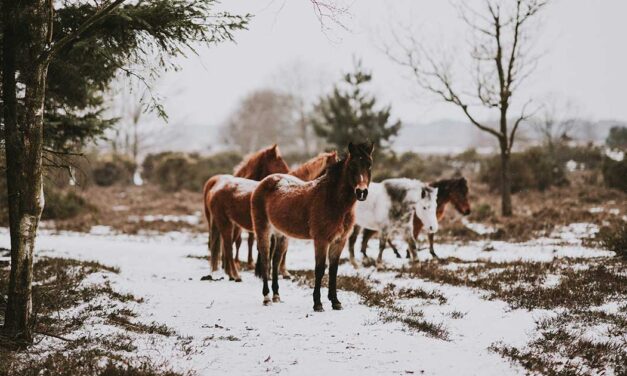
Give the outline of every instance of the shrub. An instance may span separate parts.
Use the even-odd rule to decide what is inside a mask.
[[[623,222],[611,227],[602,227],[596,237],[596,239],[603,248],[615,252],[620,257],[627,260],[627,223]]]
[[[544,190],[552,186],[562,186],[568,183],[565,172],[565,163],[561,163],[544,148],[538,147],[534,147],[523,152],[511,154],[510,159],[511,188],[513,193],[529,189]],[[480,180],[488,185],[492,191],[500,189],[500,179],[501,167],[500,156],[496,155],[484,161],[481,167]]]
[[[133,183],[133,177],[136,167],[135,163],[129,159],[118,155],[104,157],[103,159],[93,162],[94,167],[92,173],[94,183],[100,186],[110,186],[116,184],[128,185]]]
[[[55,219],[60,220],[72,218],[88,210],[93,210],[93,208],[84,198],[72,191],[66,192],[66,193],[53,189],[45,188],[44,197],[45,195],[45,204],[41,219]]]
[[[223,152],[207,157],[203,157],[194,153],[190,154],[180,153],[166,152],[164,153],[149,155],[145,158],[143,165],[143,178],[147,181],[157,184],[165,191],[177,191],[183,189],[195,191],[200,191],[207,179],[217,174],[232,173],[235,166],[242,160],[242,156],[238,153],[234,152]]]
[[[606,157],[604,160],[602,168],[603,178],[605,183],[607,187],[622,190],[623,192],[627,192],[627,158],[625,158],[621,161],[615,161],[610,158]]]
[[[606,145],[611,148],[623,150],[627,149],[627,127],[623,126],[615,126],[610,129],[608,136],[606,140]]]

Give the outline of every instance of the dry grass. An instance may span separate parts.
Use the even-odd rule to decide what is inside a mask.
[[[129,362],[127,358],[133,358],[137,349],[134,343],[136,339],[126,334],[132,332],[147,335],[154,334],[168,336],[174,335],[173,330],[157,323],[144,324],[130,320],[137,315],[124,303],[139,304],[143,300],[130,294],[119,293],[112,288],[108,280],[98,284],[84,283],[85,279],[94,273],[118,273],[117,269],[94,262],[86,262],[68,259],[41,257],[34,263],[33,308],[35,343],[40,342],[45,337],[51,337],[59,340],[59,346],[42,351],[31,348],[21,349],[8,341],[3,341],[0,347],[0,375],[175,375],[179,374],[169,371],[166,365],[154,365],[148,359]],[[73,334],[94,320],[106,323],[121,330],[104,336],[77,336]],[[0,296],[6,296],[9,268],[0,268]],[[0,315],[4,314],[4,310],[0,310]]]
[[[203,210],[202,201],[202,192],[181,191],[177,192],[163,192],[158,187],[150,185],[132,186],[90,187],[86,190],[76,189],[78,194],[96,209],[70,219],[54,221],[54,228],[58,230],[87,231],[94,225],[107,225],[120,232],[130,234],[136,234],[141,231],[148,231],[163,232],[183,230],[197,232],[206,231],[206,226],[202,217],[198,224],[192,224],[182,221],[165,221],[161,220],[149,221],[141,220],[148,215],[193,215]]]
[[[618,259],[579,260],[575,259],[556,259],[551,262],[526,262],[520,261],[504,263],[488,262],[464,262],[460,260],[450,259],[437,262],[428,262],[416,264],[409,268],[399,269],[398,278],[417,278],[457,286],[465,286],[488,291],[488,298],[504,300],[514,308],[524,308],[528,309],[543,308],[547,309],[587,307],[591,305],[600,305],[617,298],[627,295],[627,276],[623,273],[626,263]],[[555,286],[546,286],[549,275],[560,280]],[[448,269],[448,265],[456,266]]]

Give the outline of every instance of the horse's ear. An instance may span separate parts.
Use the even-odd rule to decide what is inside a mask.
[[[367,147],[369,148],[367,149],[369,154],[371,155],[373,153],[374,147],[374,142],[370,142]]]
[[[349,154],[354,155],[352,154],[356,154],[356,149],[353,143],[351,142],[349,142],[348,147]]]
[[[271,148],[270,147],[271,152],[275,155],[279,155],[279,153],[278,144],[273,144]]]

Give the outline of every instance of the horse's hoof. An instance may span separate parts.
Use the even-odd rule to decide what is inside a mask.
[[[266,306],[270,306],[272,303],[269,296],[264,296],[263,305]]]
[[[315,303],[313,308],[315,312],[323,312],[324,310],[324,309],[321,303],[317,303],[316,305]]]
[[[333,302],[332,305],[332,309],[335,310],[341,310],[343,309],[342,305],[339,301],[337,302]]]
[[[359,269],[359,266],[357,262],[353,259],[351,259],[350,262],[352,266],[356,269]]]
[[[252,270],[256,269],[255,268],[255,264],[251,262],[250,261],[247,265],[247,269]]]
[[[273,295],[272,300],[273,303],[280,303],[281,301],[280,297],[277,293],[277,295]]]
[[[224,277],[214,277],[210,274],[205,276],[204,276],[199,280],[204,281],[219,281],[224,279]]]
[[[291,274],[286,274],[281,277],[286,280],[291,280],[292,278]]]
[[[242,281],[241,277],[238,277],[233,280],[236,282],[242,282]]]

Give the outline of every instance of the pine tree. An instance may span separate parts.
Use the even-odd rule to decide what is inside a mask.
[[[376,98],[364,91],[365,87],[372,81],[372,74],[362,68],[361,63],[357,63],[354,72],[345,74],[341,85],[336,85],[329,95],[321,98],[315,107],[312,121],[316,134],[340,150],[344,150],[350,142],[370,142],[374,143],[376,151],[380,151],[388,147],[392,138],[397,134],[401,126],[401,121],[391,122],[390,117],[391,107],[387,106],[377,110]]]
[[[99,2],[32,0],[1,0],[0,5],[0,29],[2,80],[2,122],[0,126],[5,154],[11,245],[11,267],[4,327],[7,336],[23,343],[32,342],[32,294],[33,250],[44,203],[43,190],[43,163],[46,146],[64,150],[96,136],[109,126],[110,119],[101,119],[102,94],[119,71],[140,77],[154,75],[167,68],[176,68],[168,59],[193,51],[196,43],[212,44],[233,38],[233,31],[246,28],[249,17],[214,11],[215,0],[146,0],[123,4],[125,0],[107,0]],[[153,101],[152,109],[165,116],[157,101]],[[133,67],[141,67],[141,73],[134,71]]]

